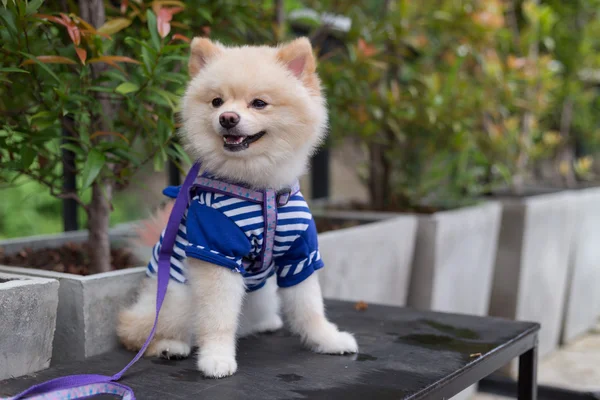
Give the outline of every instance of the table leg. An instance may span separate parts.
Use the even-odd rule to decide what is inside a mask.
[[[537,345],[519,357],[518,395],[518,400],[537,400]]]

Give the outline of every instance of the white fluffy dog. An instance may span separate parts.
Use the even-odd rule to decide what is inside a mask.
[[[315,271],[323,266],[318,251],[314,222],[300,193],[293,194],[286,205],[278,209],[272,265],[261,265],[265,243],[261,207],[227,195],[204,190],[194,195],[180,229],[171,263],[171,280],[160,316],[156,334],[146,354],[168,358],[180,358],[189,356],[193,338],[199,349],[197,366],[208,377],[226,377],[236,372],[236,337],[282,328],[280,306],[291,331],[299,335],[308,348],[318,353],[339,354],[358,352],[357,342],[350,333],[340,331],[325,316],[321,291]],[[302,38],[276,48],[263,46],[225,47],[204,38],[195,38],[191,44],[189,67],[191,79],[183,100],[184,136],[189,153],[202,162],[203,170],[213,179],[260,191],[271,189],[275,191],[290,188],[305,171],[309,156],[325,135],[327,114],[311,46],[307,39]],[[154,321],[156,288],[156,256],[159,242],[136,302],[120,314],[117,333],[126,348],[138,351],[146,340]]]

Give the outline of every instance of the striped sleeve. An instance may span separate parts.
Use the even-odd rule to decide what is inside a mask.
[[[188,244],[186,230],[186,220],[184,216],[181,222],[179,228],[176,238],[175,244],[170,261],[170,277],[176,281],[182,283],[186,283],[185,264],[185,250]],[[158,269],[158,260],[159,254],[162,244],[165,231],[161,233],[160,239],[154,246],[152,250],[152,254],[146,270],[146,274],[151,277],[156,277]]]
[[[324,266],[322,259],[318,250],[318,242],[316,228],[313,220],[311,218],[305,231],[294,240],[286,251],[284,255],[275,259],[277,271],[277,282],[279,287],[288,287],[296,285],[302,282],[316,271]]]

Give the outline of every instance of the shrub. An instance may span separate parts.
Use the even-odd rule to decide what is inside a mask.
[[[244,5],[227,2],[197,1],[192,8],[174,0],[105,2],[80,1],[78,7],[71,2],[16,1],[5,0],[0,8],[0,38],[3,44],[1,49],[0,80],[4,82],[0,90],[0,182],[11,183],[25,176],[46,187],[53,196],[74,199],[87,212],[94,269],[98,272],[110,268],[108,226],[114,191],[126,186],[139,168],[148,161],[161,169],[168,157],[186,161],[186,155],[175,139],[178,102],[186,81],[187,45],[193,35],[210,35],[225,42],[264,40],[272,35],[271,19],[260,18],[272,11],[259,1]],[[77,174],[77,189],[63,189],[62,177],[65,172]],[[82,195],[89,187],[92,193],[89,199]],[[72,9],[59,9],[63,3]]]

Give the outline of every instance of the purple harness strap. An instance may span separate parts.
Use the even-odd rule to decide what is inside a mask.
[[[262,269],[267,268],[271,265],[273,245],[277,221],[277,207],[285,205],[293,195],[299,192],[298,182],[290,189],[278,192],[273,190],[255,191],[239,186],[204,177],[198,177],[200,163],[195,163],[188,173],[176,199],[166,228],[158,260],[156,308],[156,313],[153,327],[145,343],[135,357],[120,371],[112,376],[89,374],[67,376],[53,379],[31,387],[15,396],[1,400],[17,400],[21,399],[38,400],[71,400],[87,398],[100,394],[112,394],[119,395],[124,400],[136,400],[133,390],[127,386],[116,382],[120,379],[127,370],[141,358],[149,345],[156,331],[159,313],[163,303],[170,278],[170,260],[181,220],[190,201],[191,189],[195,187],[203,188],[215,193],[222,193],[262,204],[265,227],[265,240],[262,251]]]
[[[299,183],[297,182],[289,189],[283,191],[277,192],[271,189],[260,191],[254,191],[244,187],[204,177],[198,177],[192,187],[198,187],[214,193],[218,193],[230,195],[257,203],[262,204],[264,221],[264,242],[261,253],[261,266],[260,271],[265,270],[271,266],[274,240],[277,223],[277,207],[286,205],[290,198],[299,192]]]
[[[191,188],[199,172],[200,164],[196,162],[188,173],[177,197],[167,224],[159,257],[157,279],[156,314],[153,327],[145,343],[135,357],[120,371],[112,376],[89,374],[67,376],[53,379],[31,387],[15,396],[8,398],[7,400],[29,399],[34,400],[52,400],[67,399],[72,400],[90,397],[97,394],[112,394],[121,395],[123,400],[136,400],[132,389],[122,384],[116,383],[131,366],[141,358],[149,345],[156,331],[159,313],[163,303],[169,281],[170,259],[179,225],[187,207],[188,201],[186,192]]]

